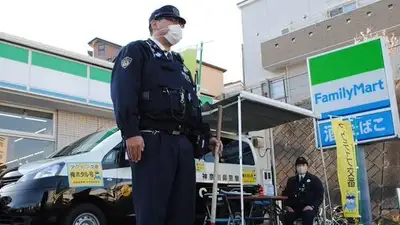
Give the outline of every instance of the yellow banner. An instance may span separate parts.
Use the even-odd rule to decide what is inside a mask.
[[[345,217],[350,218],[356,218],[360,217],[359,212],[359,194],[357,173],[357,169],[356,152],[352,128],[350,121],[344,121],[340,119],[332,120],[332,126],[334,137],[336,141],[337,155],[337,172],[341,195],[342,204]]]
[[[191,74],[194,81],[195,81],[195,76],[197,68],[197,49],[196,49],[191,48],[187,49],[181,53],[183,57],[185,66],[187,67]]]
[[[100,187],[104,186],[103,181],[102,168],[101,163],[70,163],[67,168],[68,170],[69,186],[72,187]]]
[[[257,184],[256,174],[256,170],[251,168],[243,168],[243,184],[253,185]]]

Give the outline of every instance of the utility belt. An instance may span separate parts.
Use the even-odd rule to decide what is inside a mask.
[[[151,132],[155,134],[159,132],[165,132],[174,135],[187,135],[191,134],[191,129],[187,126],[179,124],[175,122],[163,121],[158,121],[147,119],[142,120],[141,118],[140,122],[140,126],[139,127],[142,132]]]
[[[205,154],[207,150],[208,142],[209,137],[207,135],[203,134],[199,131],[194,130],[188,126],[177,124],[176,122],[160,121],[156,121],[149,119],[145,119],[141,118],[139,127],[142,133],[151,133],[155,135],[161,132],[164,132],[173,135],[185,135],[191,143],[194,149],[194,156],[199,157]]]

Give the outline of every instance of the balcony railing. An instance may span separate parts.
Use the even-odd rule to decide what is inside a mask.
[[[284,102],[302,107],[307,109],[311,109],[310,103],[303,103],[309,100],[310,96],[310,91],[308,73],[304,72],[293,76],[288,77],[285,75],[277,77],[273,79],[267,80],[256,85],[249,87],[243,89],[252,93]],[[394,76],[393,74],[395,80],[400,80],[400,43],[398,43],[390,48],[389,51],[392,58]],[[240,92],[237,89],[236,91],[228,93],[223,94],[217,98],[220,100],[225,99]],[[273,86],[279,82],[282,82],[282,85]],[[278,86],[279,90],[273,89]]]

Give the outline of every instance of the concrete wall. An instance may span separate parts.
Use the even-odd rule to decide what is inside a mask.
[[[211,96],[217,96],[221,94],[223,90],[224,86],[224,72],[220,70],[211,67],[203,64],[202,67],[201,88],[201,92]]]

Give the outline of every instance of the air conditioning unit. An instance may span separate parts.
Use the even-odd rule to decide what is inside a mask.
[[[328,17],[334,17],[340,15],[344,13],[347,13],[352,11],[356,9],[357,9],[357,5],[356,1],[350,1],[344,4],[331,9],[327,11]]]
[[[291,32],[291,28],[289,27],[287,27],[281,30],[281,34],[284,35],[290,32]]]

